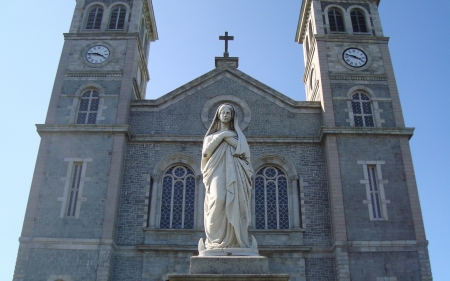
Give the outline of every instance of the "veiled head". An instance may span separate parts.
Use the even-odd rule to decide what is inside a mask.
[[[213,134],[213,133],[217,132],[220,128],[220,124],[221,122],[225,123],[229,123],[230,126],[229,129],[235,131],[235,128],[237,124],[237,120],[236,111],[233,105],[225,103],[225,104],[220,105],[216,111],[214,118],[206,134],[207,135]]]

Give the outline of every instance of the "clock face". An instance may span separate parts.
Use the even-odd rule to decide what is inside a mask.
[[[108,59],[110,55],[110,52],[108,48],[104,46],[100,45],[96,46],[94,46],[89,49],[86,54],[86,57],[87,61],[93,64],[97,64],[102,63]]]
[[[344,51],[343,56],[343,60],[346,61],[344,62],[350,66],[357,68],[366,65],[367,61],[367,56],[362,50],[355,48],[349,48]]]

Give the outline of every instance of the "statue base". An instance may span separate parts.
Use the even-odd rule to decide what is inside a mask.
[[[206,257],[194,256],[190,258],[190,274],[269,274],[269,265],[267,257],[257,256],[226,256]]]
[[[204,257],[195,256],[190,258],[190,274],[169,274],[168,277],[169,281],[236,281],[288,281],[290,277],[288,274],[270,274],[269,269],[268,258],[260,256],[226,256]]]
[[[206,249],[206,248],[202,238],[200,240],[198,244],[199,257],[203,257],[226,256],[259,256],[259,253],[257,247],[257,243],[255,238],[252,234],[252,244],[250,248],[226,248]]]

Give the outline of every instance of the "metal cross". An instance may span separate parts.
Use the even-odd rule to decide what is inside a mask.
[[[225,36],[219,36],[219,40],[225,40],[225,48],[224,57],[229,57],[228,48],[228,40],[234,40],[234,36],[228,36],[228,32],[225,32]]]

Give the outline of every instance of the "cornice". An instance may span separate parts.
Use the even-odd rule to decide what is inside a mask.
[[[50,124],[52,125],[44,124],[36,124],[37,131],[42,137],[42,134],[67,133],[90,133],[94,132],[97,133],[122,134],[126,134],[129,138],[131,135],[131,130],[129,125],[105,125],[71,124]]]
[[[155,143],[159,142],[186,143],[202,143],[205,135],[132,135],[131,141],[136,142],[148,142]],[[288,136],[266,137],[260,137],[247,137],[248,143],[253,144],[264,144],[297,143],[320,143],[319,139],[316,137],[292,137]]]
[[[413,136],[414,128],[391,128],[369,127],[321,127],[318,137],[321,143],[327,135],[366,135],[371,136],[375,135],[402,136],[407,136],[409,140]]]
[[[158,36],[156,22],[153,7],[152,0],[143,0],[143,11],[146,18],[146,21],[147,29],[149,32],[149,37],[152,42],[158,40]]]
[[[122,77],[122,72],[112,71],[98,71],[100,72],[94,71],[82,71],[84,72],[76,71],[69,71],[65,73],[65,77]]]
[[[387,81],[387,76],[385,75],[361,75],[347,74],[349,75],[343,74],[339,74],[341,75],[335,74],[331,74],[329,78],[331,79],[329,80],[351,80],[370,81]]]
[[[65,39],[76,40],[93,40],[97,41],[106,40],[127,40],[131,38],[136,38],[137,40],[140,36],[138,32],[128,32],[106,31],[99,31],[97,32],[89,32],[67,33],[63,33]]]
[[[348,44],[365,44],[363,43],[372,44],[379,44],[381,43],[386,44],[390,41],[390,37],[383,36],[361,35],[339,34],[327,34],[323,35],[315,34],[313,38],[317,41],[330,42],[336,42]]]
[[[137,250],[142,251],[179,251],[198,252],[198,245],[187,245],[165,244],[141,244],[137,246]],[[258,245],[258,251],[267,252],[309,252],[312,248],[309,246],[288,245],[284,246],[268,246]]]

